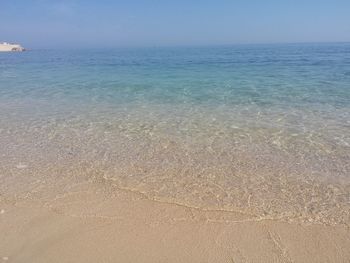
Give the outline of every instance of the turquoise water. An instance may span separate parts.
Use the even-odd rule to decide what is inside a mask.
[[[234,211],[264,218],[307,221],[329,224],[337,223],[350,224],[350,43],[333,44],[249,45],[244,46],[92,50],[34,50],[22,53],[0,53],[0,130],[2,178],[36,178],[81,176],[87,178],[102,179],[121,188],[139,192],[151,199],[207,209]],[[29,185],[39,187],[42,183],[33,179]],[[9,191],[3,186],[2,192]]]

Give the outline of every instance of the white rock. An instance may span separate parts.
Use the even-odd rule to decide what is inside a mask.
[[[19,169],[24,169],[28,167],[29,166],[21,163],[17,165],[16,168]]]

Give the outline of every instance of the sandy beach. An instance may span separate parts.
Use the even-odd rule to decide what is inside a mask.
[[[350,0],[336,1],[151,1],[16,0],[0,2],[0,263],[350,263]]]
[[[300,45],[187,48],[96,50],[35,50],[21,54],[1,54],[0,71],[0,262],[28,263],[67,262],[193,263],[250,262],[315,262],[350,263],[350,106],[350,73],[350,44],[331,44],[320,46]]]
[[[39,189],[26,196],[15,200],[0,196],[0,229],[2,236],[0,243],[0,256],[3,262],[204,262],[348,262],[350,257],[350,229],[344,226],[328,226],[316,224],[301,224],[270,220],[264,220],[246,215],[221,211],[209,211],[173,204],[159,202],[145,198],[142,194],[122,189],[116,189],[102,182],[90,182],[65,185],[61,182],[62,189],[60,193],[53,194]]]

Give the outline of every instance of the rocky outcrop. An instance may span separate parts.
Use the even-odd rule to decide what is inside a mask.
[[[0,43],[0,52],[20,52],[25,51],[25,47],[24,49],[21,45],[17,44],[12,44],[4,42],[5,43]]]

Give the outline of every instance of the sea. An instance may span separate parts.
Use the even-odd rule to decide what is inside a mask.
[[[151,200],[175,204],[205,210],[236,212],[264,219],[333,225],[350,225],[350,43],[309,43],[305,44],[282,44],[185,47],[163,47],[96,49],[36,50],[17,53],[0,53],[0,197],[13,198],[35,198],[43,188],[67,187],[54,182],[62,177],[73,184],[83,180],[115,186],[115,192],[121,189],[138,193]]]

